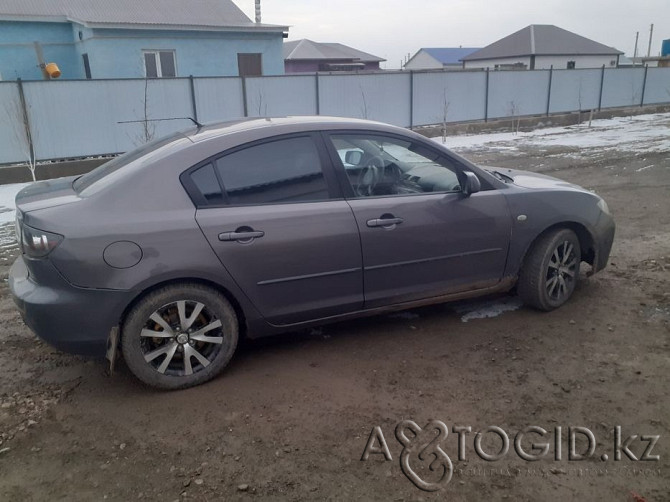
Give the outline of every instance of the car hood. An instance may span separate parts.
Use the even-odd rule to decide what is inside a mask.
[[[500,168],[490,168],[490,170],[499,172],[501,174],[512,179],[515,185],[523,188],[536,189],[560,188],[565,189],[571,189],[591,193],[590,191],[578,185],[570,183],[560,179],[545,175],[516,169]]]
[[[73,189],[72,184],[77,176],[67,177],[35,182],[18,192],[15,199],[17,209],[23,213],[44,208],[57,206],[74,202],[81,200]]]

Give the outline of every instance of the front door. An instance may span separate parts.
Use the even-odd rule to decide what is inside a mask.
[[[498,190],[486,190],[467,196],[461,191],[462,165],[422,145],[401,138],[360,134],[333,134],[329,136],[340,160],[351,190],[349,201],[360,231],[363,256],[365,307],[370,308],[468,290],[493,286],[501,280],[507,256],[511,224],[508,208],[503,195]]]

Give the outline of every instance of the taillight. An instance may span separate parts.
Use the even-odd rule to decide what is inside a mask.
[[[36,229],[24,224],[21,229],[21,237],[22,249],[25,254],[32,258],[41,258],[46,256],[54,249],[58,246],[63,239],[61,235]]]

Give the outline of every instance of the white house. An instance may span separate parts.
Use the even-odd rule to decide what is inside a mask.
[[[517,69],[547,69],[551,67],[562,69],[611,67],[617,67],[621,51],[586,38],[553,25],[531,25],[462,58],[464,68]]]
[[[456,48],[422,48],[406,62],[403,69],[410,70],[437,69],[462,69],[462,58],[480,49],[478,48],[470,48],[458,47]]]

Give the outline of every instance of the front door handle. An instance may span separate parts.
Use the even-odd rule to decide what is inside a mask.
[[[255,239],[260,238],[264,236],[264,231],[244,230],[238,229],[237,231],[231,232],[223,232],[218,235],[218,239],[221,241],[231,241],[246,242],[250,242]]]
[[[375,227],[386,227],[384,228],[393,227],[399,224],[403,223],[404,219],[397,217],[384,217],[384,214],[381,218],[368,220],[366,223],[368,227],[374,228]]]

